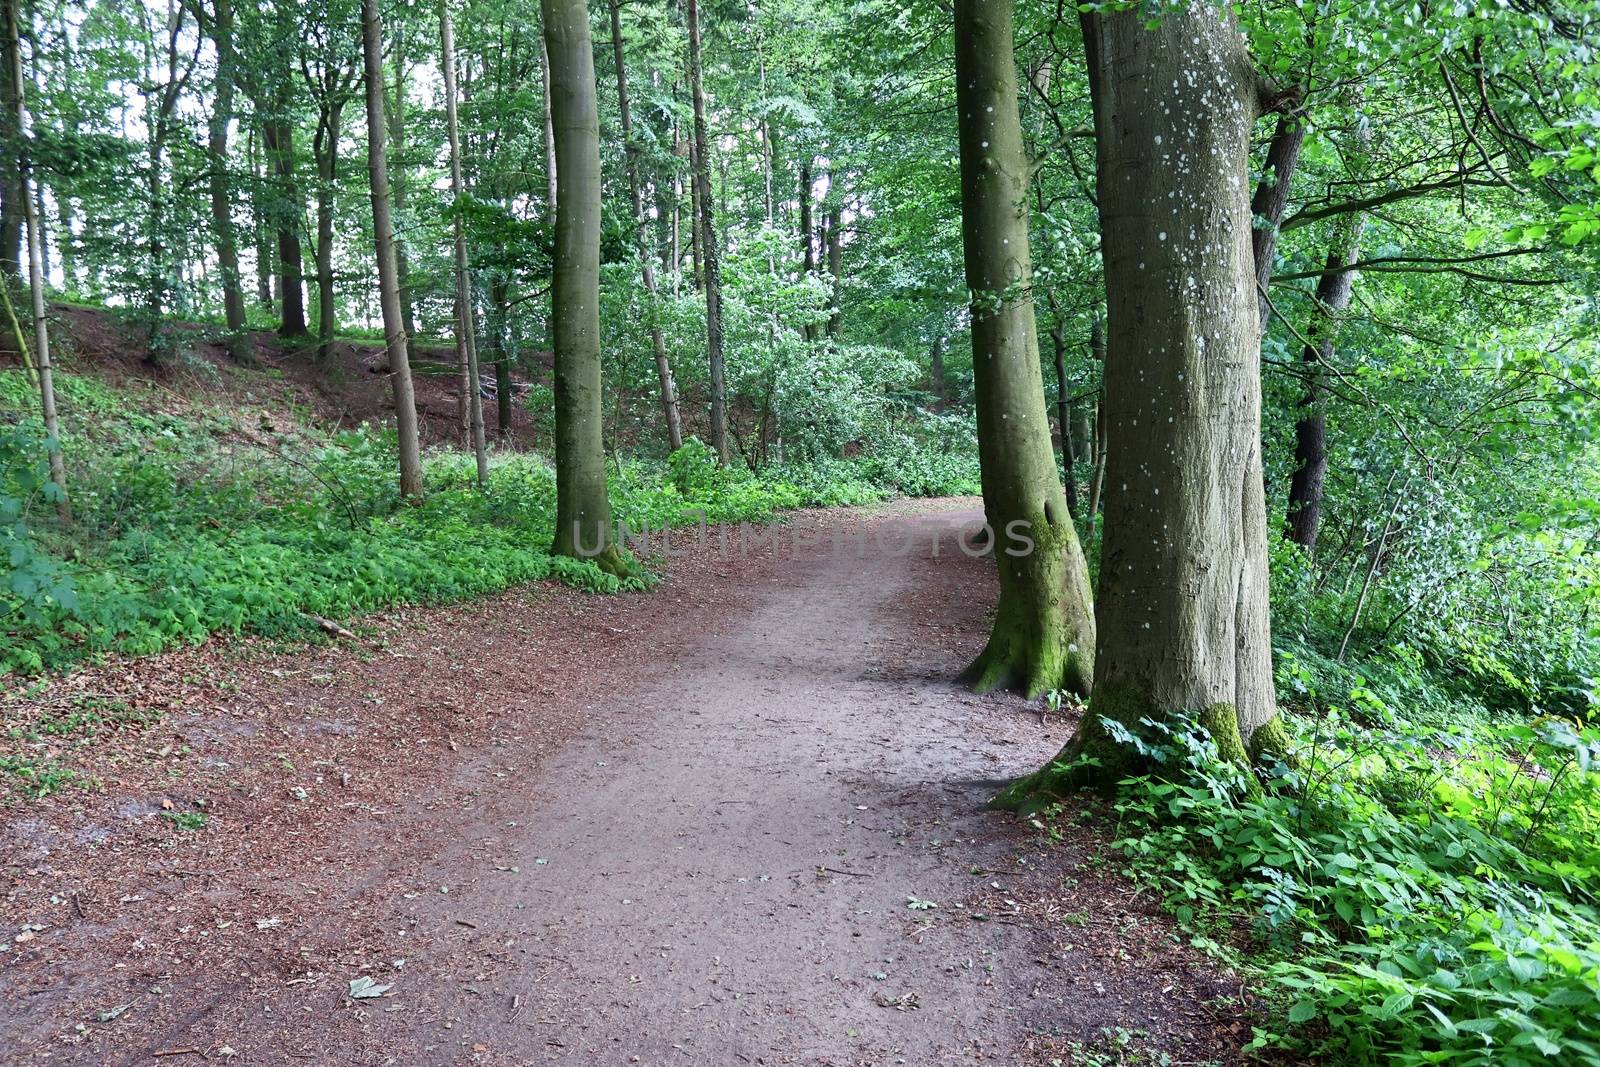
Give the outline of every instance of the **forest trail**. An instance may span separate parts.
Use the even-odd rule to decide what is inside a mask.
[[[451,683],[464,703],[493,705],[427,747],[436,765],[373,764],[357,740],[322,736],[343,788],[361,799],[326,807],[280,832],[261,832],[291,800],[276,790],[239,841],[207,841],[208,862],[238,878],[201,877],[159,840],[106,849],[130,865],[76,922],[64,904],[7,976],[5,1062],[169,1063],[220,1052],[232,1063],[912,1064],[1045,1062],[1118,1027],[1157,1047],[1227,1058],[1240,1042],[1236,982],[1173,941],[1166,923],[1117,879],[1084,860],[1093,834],[1048,848],[1015,818],[982,808],[997,781],[1033,768],[1062,743],[1066,725],[1011,697],[975,697],[949,680],[982,641],[993,564],[964,556],[957,537],[980,518],[969,501],[799,516],[780,544],[726,552],[700,544],[667,570],[699,569],[699,580],[621,599],[556,596],[440,609],[414,640],[392,633],[388,660],[331,648],[320,655],[321,714],[348,735],[364,730],[353,709],[326,717],[342,685],[394,706],[414,682],[466,647],[491,655],[518,634],[529,652],[507,672],[472,664]],[[86,859],[70,850],[13,856],[29,839],[1,838],[12,883],[5,918],[19,918]],[[592,645],[541,670],[540,641],[546,632]],[[352,1000],[348,981],[368,975],[388,995]],[[271,679],[273,660],[237,669]],[[563,703],[538,716],[514,708]],[[53,830],[34,826],[33,848]]]

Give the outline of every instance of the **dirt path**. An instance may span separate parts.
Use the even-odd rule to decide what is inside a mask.
[[[704,547],[675,565],[669,589],[618,601],[558,594],[512,610],[502,601],[438,613],[410,650],[376,664],[348,651],[325,651],[315,722],[337,722],[349,735],[313,735],[329,766],[314,788],[354,792],[357,798],[283,821],[297,794],[259,791],[235,840],[100,842],[123,887],[101,882],[84,917],[70,887],[99,874],[93,856],[8,854],[7,921],[38,913],[46,893],[60,901],[35,937],[6,947],[3,1062],[174,1063],[205,1056],[240,1063],[902,1064],[1068,1062],[1118,1027],[1136,1043],[1204,1058],[1227,1058],[1243,1036],[1225,999],[1239,986],[1175,943],[1165,923],[1090,858],[1096,835],[1071,829],[1051,848],[1011,817],[982,810],[996,781],[1030,768],[1060,745],[1066,726],[1011,698],[976,698],[947,680],[981,641],[992,564],[965,558],[956,542],[971,505],[940,505],[875,516],[804,516],[791,526],[806,542],[725,555]],[[363,752],[356,693],[366,702],[458,700],[466,718],[433,735],[421,718],[387,742],[417,758],[390,760]],[[270,660],[240,666],[240,686],[267,685],[263,707],[296,707]],[[542,636],[585,640],[576,653],[541,664]],[[347,982],[365,976],[391,988],[385,997],[351,1000]],[[512,666],[474,654],[514,646],[522,637],[530,654]],[[52,841],[49,819],[6,847]]]

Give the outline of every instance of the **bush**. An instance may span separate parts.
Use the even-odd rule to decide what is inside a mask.
[[[1116,843],[1138,877],[1164,890],[1180,921],[1188,924],[1231,917],[1247,925],[1284,1012],[1282,1029],[1259,1031],[1256,1041],[1356,1063],[1600,1063],[1600,734],[1554,718],[1526,724],[1420,729],[1402,721],[1370,691],[1356,691],[1349,701],[1362,721],[1342,709],[1292,720],[1303,764],[1282,766],[1260,783],[1235,764],[1221,762],[1205,731],[1146,722],[1140,735],[1123,737],[1153,757],[1163,773],[1125,780],[1116,803],[1124,834]]]

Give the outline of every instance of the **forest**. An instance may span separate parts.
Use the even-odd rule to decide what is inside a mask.
[[[0,1042],[0,1063],[441,1063],[1600,1064],[1600,4],[1590,0],[538,0],[0,0]]]

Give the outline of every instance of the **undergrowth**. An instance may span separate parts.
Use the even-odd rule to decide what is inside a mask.
[[[65,527],[53,519],[43,434],[31,419],[32,389],[21,371],[0,371],[0,548],[9,558],[8,580],[0,591],[0,674],[59,668],[106,653],[145,654],[220,632],[292,637],[316,632],[316,617],[341,618],[396,604],[458,601],[544,578],[599,592],[643,587],[648,577],[619,580],[588,561],[551,556],[556,484],[549,461],[533,454],[496,455],[485,491],[476,487],[470,456],[442,450],[427,457],[425,502],[405,504],[397,494],[394,435],[369,428],[325,434],[282,408],[229,409],[181,402],[151,386],[117,388],[77,374],[59,374],[75,522]],[[717,466],[707,446],[693,440],[664,462],[621,461],[609,472],[616,518],[633,531],[699,523],[768,522],[794,507],[865,504],[896,493],[964,493],[976,487],[975,457],[954,454],[913,462],[909,448],[758,472]]]
[[[1234,931],[1238,962],[1258,970],[1277,1010],[1274,1022],[1257,1027],[1254,1048],[1277,1047],[1351,1064],[1600,1064],[1600,732],[1560,718],[1419,724],[1402,719],[1372,690],[1357,686],[1348,700],[1289,718],[1298,742],[1296,766],[1278,764],[1258,776],[1222,759],[1202,728],[1152,722],[1121,740],[1142,750],[1157,772],[1123,781],[1114,805],[1121,823],[1115,844],[1135,877],[1161,890],[1180,922],[1209,944],[1221,929]]]

